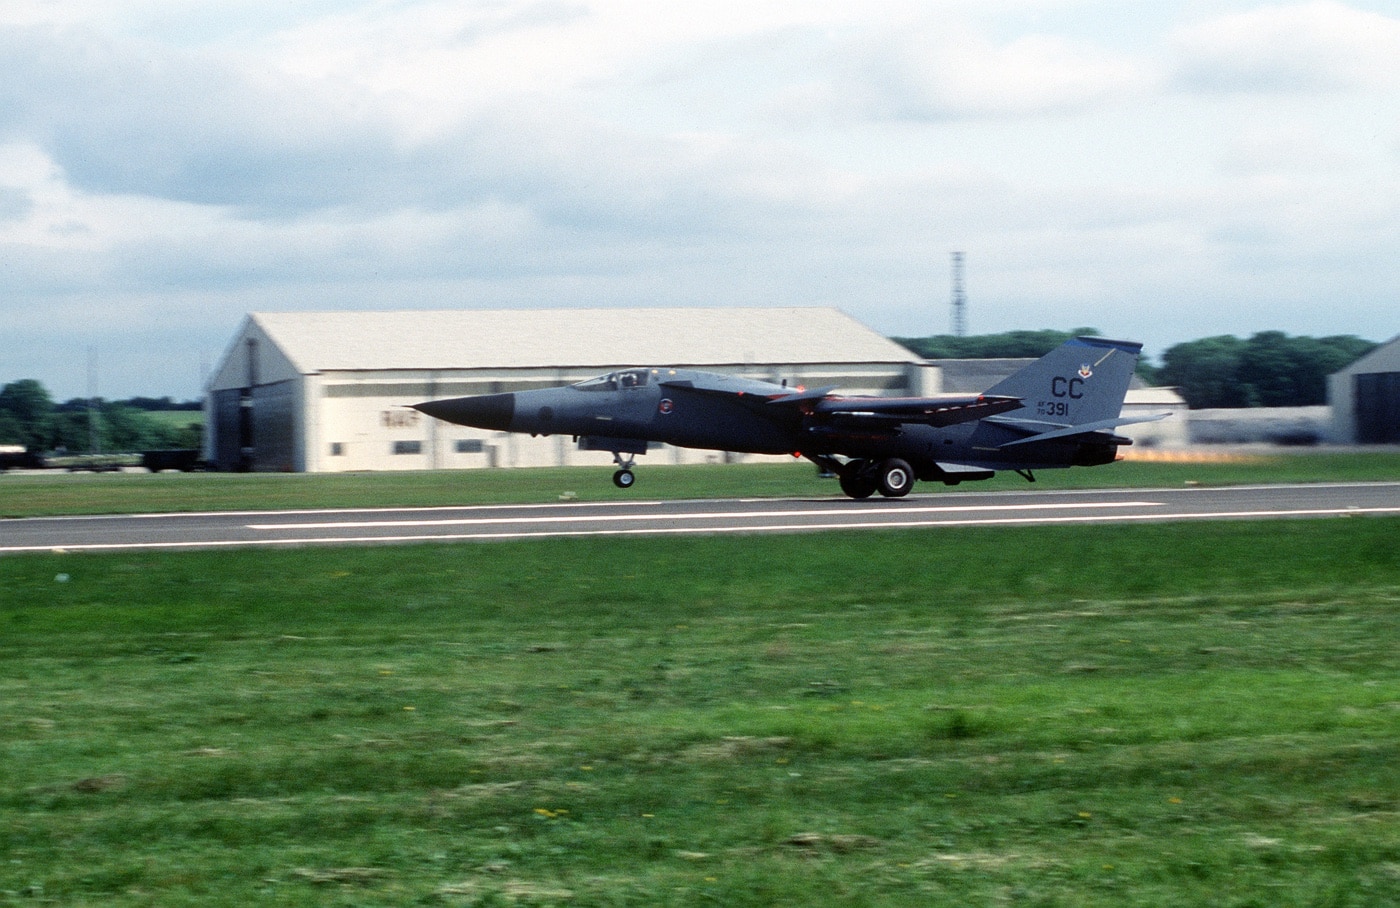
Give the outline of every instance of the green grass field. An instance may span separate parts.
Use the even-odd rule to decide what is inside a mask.
[[[1400,902],[1400,520],[1356,518],[1326,521],[899,532],[752,538],[637,539],[165,555],[31,555],[0,560],[0,902],[75,905],[700,905],[1377,906]]]
[[[251,509],[407,506],[545,502],[567,497],[590,501],[654,498],[841,496],[835,480],[818,478],[811,463],[671,466],[639,463],[637,486],[627,492],[615,488],[609,479],[613,468],[583,468],[336,474],[140,474],[0,475],[0,518],[41,515]],[[1224,485],[1241,483],[1400,480],[1400,453],[1340,453],[1298,452],[1218,462],[1124,462],[1102,467],[1040,471],[1036,488],[1050,489],[1137,486]],[[960,490],[994,491],[1026,488],[1023,478],[1006,472],[991,480],[959,486]],[[915,491],[936,493],[946,487],[922,482]]]
[[[205,423],[204,413],[199,410],[172,410],[168,411],[142,411],[145,416],[170,428],[183,429],[193,425],[201,426]]]

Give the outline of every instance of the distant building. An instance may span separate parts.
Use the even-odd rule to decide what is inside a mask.
[[[1400,444],[1400,337],[1396,337],[1328,379],[1328,397],[1332,410],[1334,442],[1345,444]]]
[[[836,385],[846,393],[922,396],[938,390],[934,370],[913,354],[834,308],[646,308],[640,309],[448,310],[441,311],[252,313],[246,318],[207,385],[206,457],[223,470],[338,472],[342,471],[447,469],[609,463],[609,453],[577,451],[570,437],[533,438],[444,424],[407,407],[429,399],[523,390],[575,382],[614,369],[640,365],[689,366],[814,387]],[[653,462],[703,462],[723,454],[662,447],[648,455]]]

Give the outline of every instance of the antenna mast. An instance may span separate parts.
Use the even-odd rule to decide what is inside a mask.
[[[89,453],[94,455],[100,453],[100,438],[98,412],[98,369],[94,347],[88,346],[88,389],[87,410],[89,434]]]
[[[952,331],[955,337],[965,337],[967,333],[966,308],[966,299],[964,279],[964,252],[955,250],[951,253],[952,267]]]

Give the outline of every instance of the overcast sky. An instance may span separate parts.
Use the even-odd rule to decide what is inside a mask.
[[[1185,339],[1268,330],[1387,339],[1400,332],[1400,12],[1394,2],[1125,2],[1121,0],[668,1],[652,0],[235,0],[4,0],[0,17],[0,379],[38,378],[60,399],[87,394],[91,359],[101,396],[193,396],[249,310],[680,305],[834,305],[891,336],[948,332],[951,250],[964,250],[971,332],[1090,326],[1159,351]]]

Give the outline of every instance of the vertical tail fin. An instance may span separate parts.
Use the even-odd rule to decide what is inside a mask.
[[[1072,339],[986,391],[990,395],[1006,395],[1022,398],[1025,408],[1016,415],[1064,425],[1079,425],[1118,418],[1141,351],[1141,343],[1108,340],[1095,337],[1079,337]]]

